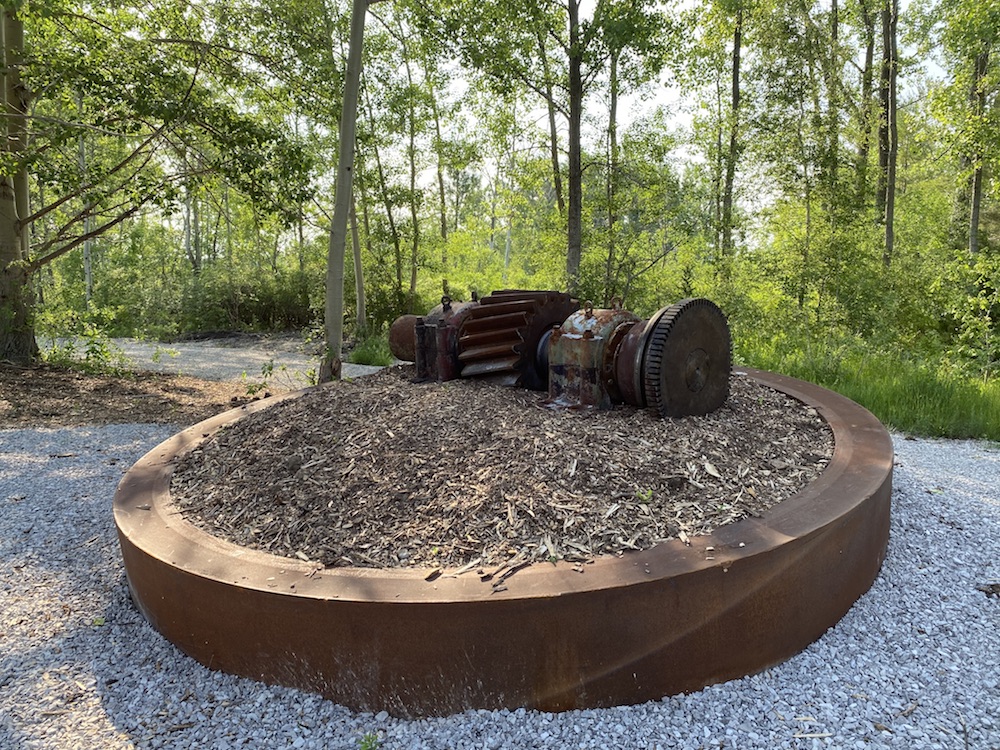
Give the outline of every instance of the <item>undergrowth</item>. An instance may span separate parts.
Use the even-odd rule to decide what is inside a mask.
[[[770,338],[755,333],[742,337],[734,335],[739,363],[788,375],[834,390],[866,407],[890,429],[917,436],[987,439],[1000,443],[1000,382],[994,377],[975,377],[955,365],[954,360],[932,353],[913,352],[905,346],[877,346],[857,338],[804,336],[793,334]],[[98,326],[87,323],[78,334],[56,340],[42,355],[47,363],[92,374],[127,376],[130,370],[128,360]],[[347,360],[356,364],[387,366],[395,361],[384,332],[359,338]],[[248,383],[248,392],[266,389],[274,373],[273,361],[263,367],[261,383]]]
[[[808,341],[805,345],[780,351],[774,347],[745,351],[744,358],[748,365],[777,372],[818,384],[837,392],[866,407],[889,428],[912,435],[963,439],[972,438],[1000,441],[1000,384],[995,378],[979,379],[962,372],[942,358],[910,356],[905,351],[863,346],[846,346],[841,342]]]
[[[358,340],[349,355],[348,361],[354,364],[381,366],[388,366],[393,364],[395,360],[390,350],[387,337],[383,334],[372,334]]]
[[[120,377],[127,375],[131,370],[129,362],[122,351],[98,327],[87,324],[79,335],[71,335],[61,339],[54,339],[50,347],[42,352],[42,358],[48,364],[62,368],[78,370],[89,374],[110,375]]]

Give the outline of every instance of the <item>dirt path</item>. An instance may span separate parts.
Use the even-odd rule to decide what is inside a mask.
[[[268,394],[301,389],[313,381],[310,371],[318,367],[318,354],[310,351],[301,338],[292,336],[270,337],[242,335],[236,337],[165,345],[123,338],[100,343],[109,348],[113,364],[123,364],[135,372],[123,374],[113,372],[91,373],[50,364],[24,368],[0,363],[0,429],[7,428],[129,423],[193,424],[216,414]],[[351,379],[377,371],[378,367],[344,364],[344,377]],[[73,343],[78,358],[85,356],[86,343],[80,340]],[[42,350],[51,349],[52,341],[39,341]],[[65,340],[56,343],[65,348]]]
[[[307,345],[300,337],[283,335],[279,336],[238,335],[229,337],[166,344],[125,338],[111,339],[113,350],[120,353],[137,369],[178,374],[210,380],[256,383],[266,382],[273,387],[284,389],[294,389],[306,386],[314,379],[312,374],[318,366],[319,358],[315,345]],[[379,367],[344,363],[343,377],[353,378],[379,371]],[[44,347],[51,346],[51,342],[39,342]],[[80,349],[84,346],[79,342],[75,345]]]

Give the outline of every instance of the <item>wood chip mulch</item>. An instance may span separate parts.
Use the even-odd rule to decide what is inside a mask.
[[[199,422],[225,410],[252,401],[245,383],[209,381],[185,376],[141,371],[112,374],[94,374],[48,365],[20,367],[0,362],[0,429],[11,428],[15,429],[134,423],[189,425]]]
[[[466,570],[500,565],[508,569],[539,560],[587,561],[597,556],[648,548],[668,538],[687,540],[743,518],[756,516],[795,493],[822,473],[833,452],[832,432],[817,412],[740,374],[733,376],[731,397],[721,409],[705,417],[661,420],[650,411],[621,406],[609,411],[555,410],[544,405],[545,394],[468,380],[413,385],[411,368],[397,367],[351,382],[334,383],[229,424],[179,460],[172,477],[171,497],[185,518],[210,533],[243,546],[326,566],[405,567]]]

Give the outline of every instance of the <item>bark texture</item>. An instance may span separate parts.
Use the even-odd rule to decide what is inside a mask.
[[[349,50],[340,127],[339,158],[336,185],[334,212],[331,227],[326,276],[325,325],[326,348],[320,367],[318,380],[324,382],[340,378],[342,365],[344,294],[344,270],[350,209],[352,204],[353,172],[356,131],[356,115],[360,82],[362,45],[368,0],[353,0]]]
[[[4,175],[0,181],[0,360],[22,365],[29,364],[39,356],[32,322],[28,264],[28,234],[20,218],[29,213],[27,173],[20,166],[14,174]],[[4,126],[2,152],[18,165],[26,145],[25,119],[28,107],[28,95],[20,80],[24,33],[22,24],[14,9],[8,8],[3,11],[2,38]]]

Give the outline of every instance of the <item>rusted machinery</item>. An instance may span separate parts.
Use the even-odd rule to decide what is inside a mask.
[[[516,385],[541,391],[547,387],[548,373],[540,364],[538,350],[547,333],[578,308],[578,302],[567,294],[549,291],[501,290],[481,299],[473,298],[472,302],[453,302],[447,297],[425,316],[403,316],[394,322],[389,334],[390,348],[398,359],[415,362],[418,379],[445,381],[460,377],[489,376],[506,385]]]
[[[505,384],[549,391],[549,402],[559,406],[610,408],[615,402],[654,408],[664,417],[707,414],[721,406],[728,397],[731,362],[731,337],[724,313],[708,299],[686,299],[663,308],[646,321],[613,302],[611,309],[594,309],[589,303],[580,308],[578,301],[564,293],[552,291],[503,290],[472,302],[454,303],[447,297],[424,317],[404,316],[396,320],[390,331],[390,346],[397,359],[415,361],[418,379],[444,381],[458,377],[489,376]]]

